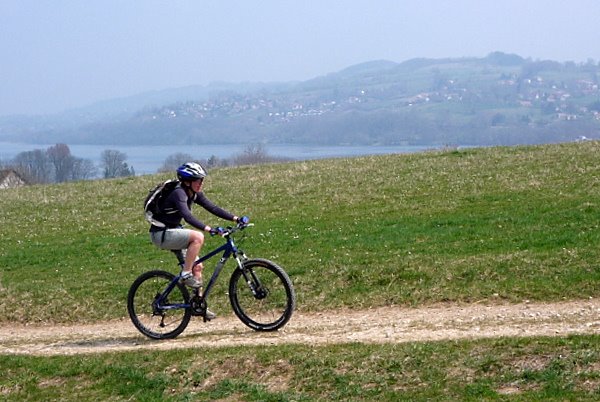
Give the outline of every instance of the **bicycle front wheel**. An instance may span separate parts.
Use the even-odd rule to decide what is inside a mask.
[[[229,297],[234,313],[247,326],[258,331],[274,331],[284,326],[290,319],[295,308],[296,298],[292,283],[288,276],[282,268],[270,261],[262,259],[252,259],[244,262],[243,269],[238,268],[233,272],[229,285]]]
[[[171,290],[167,291],[176,276],[169,272],[156,270],[147,272],[138,277],[130,288],[127,301],[128,313],[135,327],[143,334],[153,339],[172,339],[182,333],[189,323],[191,316],[191,312],[189,308],[189,293],[183,284],[177,283]]]

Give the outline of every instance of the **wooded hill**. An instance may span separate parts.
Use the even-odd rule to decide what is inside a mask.
[[[404,62],[374,61],[356,65],[335,73],[302,82],[267,84],[215,84],[205,87],[191,87],[159,92],[99,104],[54,118],[31,120],[25,126],[21,120],[7,119],[0,121],[0,139],[28,138],[36,142],[135,144],[142,138],[145,144],[228,143],[305,143],[329,145],[351,144],[370,145],[503,145],[559,142],[600,137],[600,92],[598,82],[600,65],[592,60],[582,64],[525,59],[517,55],[495,52],[483,58],[416,59]]]

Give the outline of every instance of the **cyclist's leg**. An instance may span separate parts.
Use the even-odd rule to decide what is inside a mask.
[[[158,247],[167,250],[180,250],[187,249],[186,256],[183,268],[183,272],[187,272],[192,273],[192,268],[197,258],[204,243],[204,234],[195,230],[176,228],[174,229],[168,229],[165,231],[150,233],[150,237],[153,243]],[[198,274],[197,278],[202,274]],[[200,271],[201,267],[197,270]]]
[[[204,236],[202,232],[189,229],[177,228],[172,229],[168,229],[164,232],[151,233],[151,238],[153,243],[162,249],[173,250],[187,249],[186,256],[182,273],[184,278],[190,275],[190,280],[185,283],[193,287],[200,287],[202,265],[200,264],[192,271],[193,265],[199,254],[201,248],[204,242]],[[195,279],[191,278],[192,273]]]
[[[202,263],[195,266],[193,265],[197,258],[203,245],[204,241],[204,235],[202,232],[191,230],[189,230],[189,242],[187,248],[186,257],[183,272],[192,272],[195,278],[200,281],[202,280]]]

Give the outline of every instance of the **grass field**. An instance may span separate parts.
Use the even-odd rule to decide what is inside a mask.
[[[354,344],[325,346],[293,345],[274,347],[237,347],[134,353],[46,357],[0,356],[0,364],[3,374],[0,378],[0,399],[10,401],[62,400],[66,401],[131,400],[154,401],[239,401],[335,401],[339,400],[368,401],[437,401],[460,400],[474,401],[491,400],[540,401],[597,401],[600,396],[600,336],[575,336],[567,338],[536,338],[376,345]]]
[[[598,297],[600,288],[600,142],[582,143],[506,148],[484,148],[219,169],[211,172],[204,189],[211,199],[238,214],[249,214],[256,224],[240,246],[251,256],[273,259],[286,269],[295,284],[299,310],[310,311],[390,305],[418,306],[442,303],[553,301]],[[137,354],[132,353],[52,358],[0,356],[0,395],[13,400],[51,399],[62,385],[74,391],[72,399],[157,400],[225,399],[230,400],[371,400],[375,397],[385,400],[505,399],[524,400],[597,400],[599,396],[599,336],[586,336],[563,339],[536,339],[318,347],[232,348]],[[0,323],[78,323],[124,317],[127,289],[135,277],[152,267],[176,270],[173,256],[150,245],[140,205],[148,189],[167,176],[145,176],[132,178],[29,187],[0,191]],[[225,293],[228,275],[226,271],[209,304],[216,311],[229,310]],[[197,213],[210,225],[225,224],[196,209]],[[208,248],[218,245],[218,239],[209,239]]]
[[[598,296],[600,277],[600,208],[600,142],[509,148],[490,148],[291,163],[215,170],[210,175],[204,191],[215,201],[238,214],[249,214],[255,223],[241,247],[251,256],[273,259],[288,271],[297,288],[299,308],[306,311],[337,308],[343,306],[418,305],[445,302],[557,300]],[[145,176],[125,179],[103,180],[5,190],[0,193],[0,288],[4,296],[0,304],[0,322],[82,322],[126,316],[125,298],[129,285],[140,273],[151,268],[176,269],[174,257],[150,244],[140,205],[149,187],[167,176]],[[224,285],[211,303],[218,309],[227,308]],[[197,215],[212,225],[226,224],[197,209]],[[218,246],[219,239],[209,239],[206,248]]]

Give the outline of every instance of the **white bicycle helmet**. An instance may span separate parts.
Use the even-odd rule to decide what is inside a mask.
[[[179,167],[177,170],[177,178],[181,181],[186,181],[202,179],[206,177],[207,173],[205,169],[198,163],[194,162],[187,162]]]

